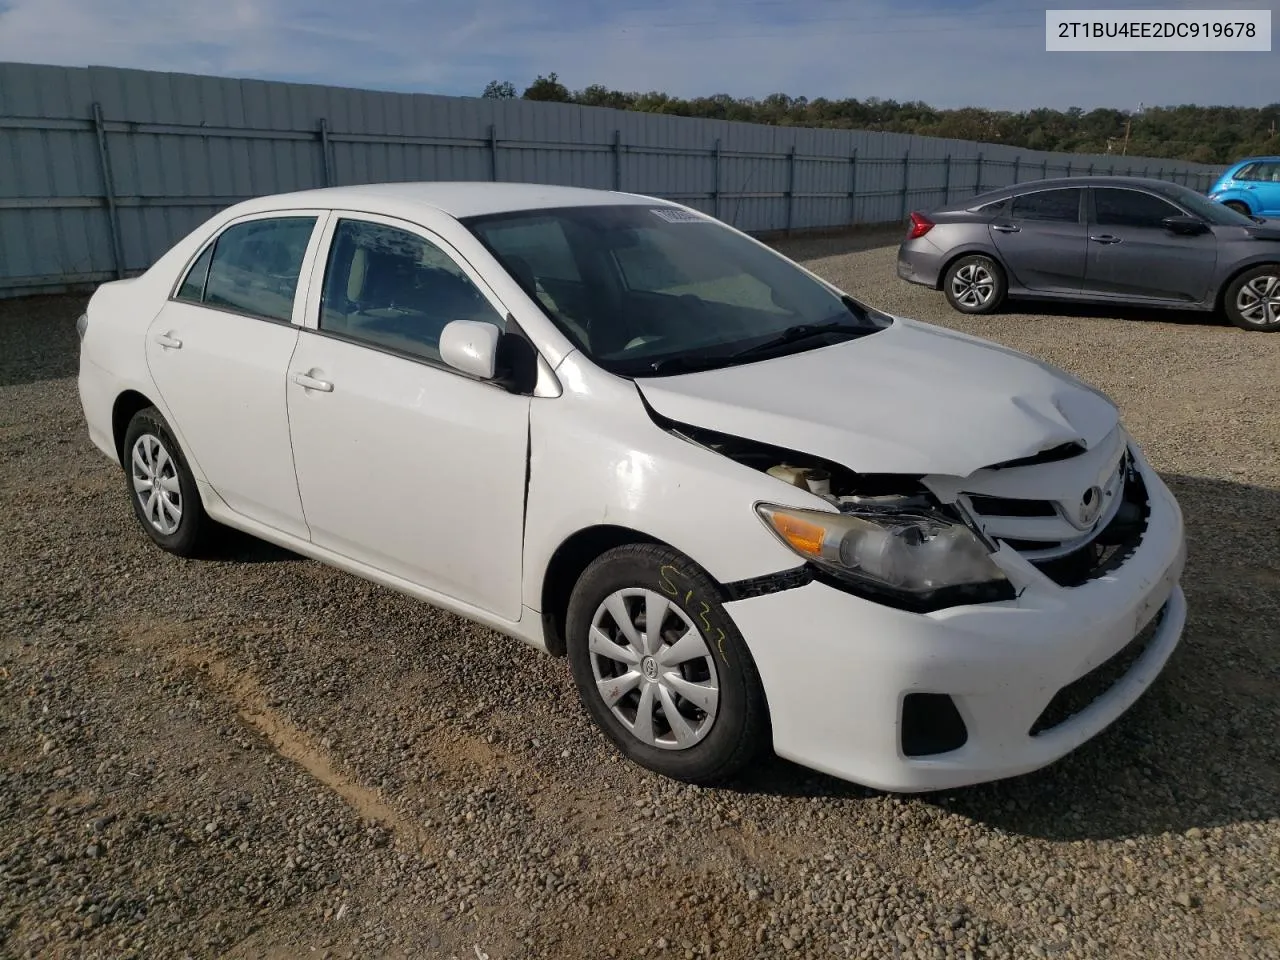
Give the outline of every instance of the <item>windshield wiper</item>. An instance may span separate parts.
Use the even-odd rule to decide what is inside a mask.
[[[845,320],[818,324],[800,324],[787,328],[775,337],[728,355],[732,359],[767,353],[782,347],[813,339],[825,338],[833,334],[843,333],[852,338],[875,332],[875,328],[849,323]]]

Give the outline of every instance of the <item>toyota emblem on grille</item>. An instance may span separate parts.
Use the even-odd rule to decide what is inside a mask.
[[[1101,488],[1095,485],[1085,491],[1075,509],[1074,523],[1081,529],[1087,529],[1095,523],[1101,513],[1103,497]]]

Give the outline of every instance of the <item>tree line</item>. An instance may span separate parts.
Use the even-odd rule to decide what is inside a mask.
[[[938,109],[919,101],[901,102],[876,98],[836,100],[787,96],[780,93],[761,98],[737,98],[724,94],[685,99],[654,91],[648,93],[615,91],[597,83],[573,92],[552,73],[538,77],[519,94],[511,81],[491,81],[482,93],[484,98],[562,102],[643,112],[788,126],[879,131],[1004,144],[1036,150],[1096,154],[1122,154],[1221,164],[1249,155],[1280,155],[1280,102],[1261,108],[1186,105],[1150,107],[1136,113],[1108,108],[1059,110],[1044,108],[1018,112],[974,108]]]

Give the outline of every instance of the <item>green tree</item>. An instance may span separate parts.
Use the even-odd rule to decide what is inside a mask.
[[[493,80],[488,83],[484,89],[482,97],[488,99],[514,99],[517,95],[514,85],[509,81],[503,81]]]
[[[539,75],[522,94],[523,99],[539,101],[573,102],[574,97],[565,85],[560,82],[556,73],[552,72],[547,76]]]

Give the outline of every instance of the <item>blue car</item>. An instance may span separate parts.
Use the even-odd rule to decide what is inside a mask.
[[[1238,161],[1227,170],[1208,193],[1209,199],[1219,202],[1243,214],[1265,218],[1280,217],[1280,157],[1254,157]]]

